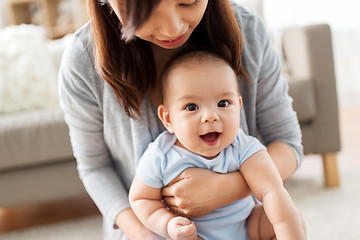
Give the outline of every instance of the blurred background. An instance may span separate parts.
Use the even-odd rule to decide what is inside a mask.
[[[57,76],[63,51],[76,30],[88,21],[83,0],[0,0],[0,238],[5,240],[16,239],[101,239],[101,217],[98,210],[87,195],[79,181],[66,127],[60,108],[57,93]],[[325,85],[323,95],[319,95],[320,90],[305,82],[289,81],[291,94],[298,86],[305,91],[302,95],[292,95],[295,104],[304,103],[303,107],[293,106],[298,112],[308,151],[301,168],[284,183],[307,222],[308,239],[360,239],[360,209],[353,200],[360,198],[360,159],[358,151],[360,140],[360,29],[360,0],[235,0],[260,15],[266,26],[275,48],[283,61],[285,71],[292,70],[283,73],[291,79],[296,78],[294,73],[303,70],[292,69],[289,61],[305,63],[303,71],[320,66],[322,61],[327,64],[319,69],[319,74],[329,78],[329,88]],[[325,35],[323,44],[329,46],[323,56],[310,55],[322,48],[321,43],[304,55],[311,44],[313,35],[305,35],[309,32],[316,33],[318,25],[330,27],[330,36]],[[316,117],[329,110],[333,114],[318,125],[328,125],[326,130],[313,130],[309,125],[317,122]],[[326,138],[321,140],[311,136],[311,131]],[[311,148],[322,141],[324,145],[315,151]],[[328,104],[319,102],[330,97]],[[321,150],[328,147],[333,150]]]
[[[303,26],[321,23],[326,23],[330,25],[332,33],[334,54],[339,102],[340,106],[360,106],[360,73],[359,69],[360,65],[360,15],[357,13],[360,8],[360,1],[354,0],[236,0],[254,9],[259,10],[269,31],[273,36],[277,36],[283,29],[293,26]]]

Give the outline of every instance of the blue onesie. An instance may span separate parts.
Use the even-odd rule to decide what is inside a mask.
[[[231,145],[224,149],[216,158],[209,160],[174,145],[176,141],[176,136],[166,131],[160,134],[154,142],[150,144],[140,160],[139,164],[136,171],[137,176],[150,186],[156,188],[162,188],[168,184],[185,169],[191,167],[196,167],[205,168],[220,173],[228,173],[240,170],[240,165],[249,157],[256,152],[265,148],[256,138],[246,135],[240,128],[237,136]],[[197,227],[198,235],[205,239],[239,239],[243,240],[247,239],[246,220],[250,214],[255,204],[254,199],[250,196],[226,206],[220,208],[200,218],[192,219]]]

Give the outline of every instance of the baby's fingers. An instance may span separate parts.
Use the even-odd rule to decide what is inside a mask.
[[[196,228],[194,223],[188,219],[183,217],[176,217],[172,219],[171,219],[169,223],[169,229],[168,229],[170,237],[173,239],[197,239],[197,233]]]
[[[178,216],[179,217],[175,217],[172,219],[177,225],[182,226],[184,226],[192,224],[193,222],[189,220],[190,219],[184,217]]]
[[[197,231],[194,223],[192,222],[189,223],[191,224],[183,225],[178,225],[178,236],[183,236],[178,239],[197,239]]]

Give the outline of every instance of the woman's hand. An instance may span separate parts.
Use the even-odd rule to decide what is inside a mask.
[[[162,193],[165,202],[171,210],[187,217],[200,217],[218,208],[229,204],[235,201],[243,198],[251,194],[247,185],[240,172],[236,172],[224,174],[219,174],[207,169],[197,168],[189,168],[185,170],[178,176],[167,186],[163,188]]]

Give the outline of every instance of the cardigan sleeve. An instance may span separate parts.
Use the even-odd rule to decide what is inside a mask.
[[[245,84],[240,81],[240,90],[244,100],[243,102],[246,114],[246,119],[250,135],[255,136],[259,136],[265,145],[269,145],[271,142],[278,141],[284,142],[290,146],[296,155],[298,168],[300,166],[303,156],[303,149],[301,141],[301,132],[296,113],[293,109],[292,104],[292,99],[288,94],[288,84],[282,76],[280,59],[273,46],[270,38],[263,22],[257,14],[235,3],[233,3],[236,18],[243,35],[244,47],[242,57],[242,61],[244,68],[250,79],[250,84]]]
[[[65,120],[68,126],[73,152],[77,162],[77,166],[80,177],[87,191],[103,215],[107,222],[114,222],[117,215],[123,210],[130,207],[127,196],[127,191],[117,175],[113,166],[110,154],[104,139],[103,127],[102,96],[102,92],[104,88],[104,82],[96,72],[94,67],[91,48],[85,34],[89,30],[85,27],[75,34],[72,41],[68,46],[64,53],[59,74],[59,93],[61,101],[61,105],[65,115]]]

